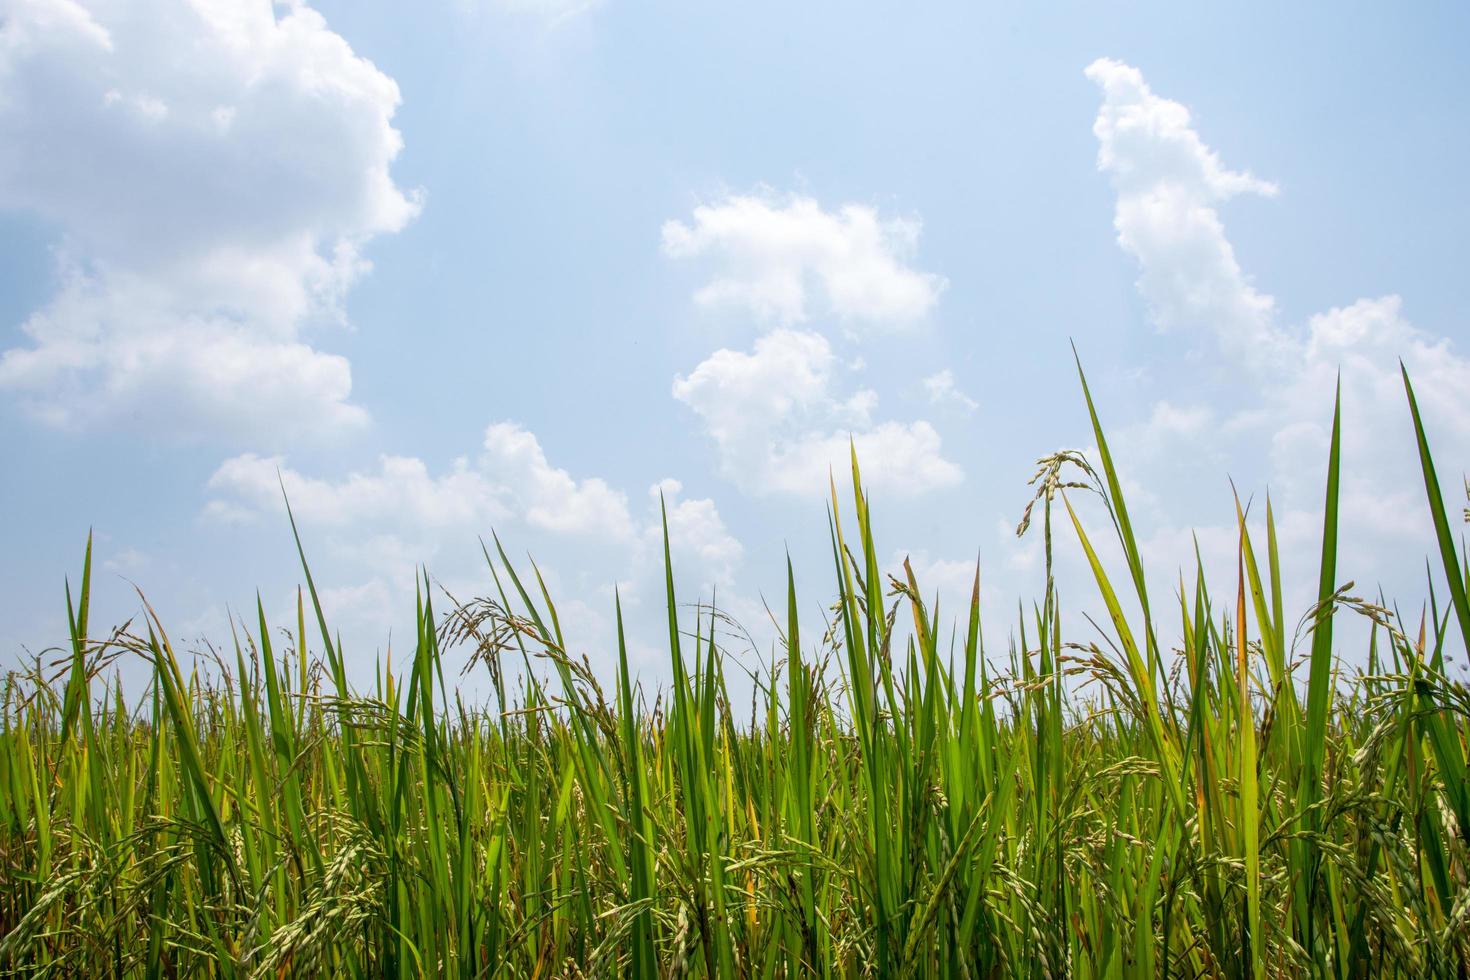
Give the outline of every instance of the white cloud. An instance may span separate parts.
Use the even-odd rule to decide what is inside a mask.
[[[816,333],[779,329],[757,339],[752,352],[719,349],[685,376],[674,379],[673,395],[698,413],[717,450],[724,475],[751,493],[826,494],[829,470],[845,471],[849,458],[849,440],[856,446],[866,484],[898,495],[912,495],[958,483],[963,476],[959,467],[942,456],[940,436],[927,421],[874,423],[872,416],[878,397],[870,390],[859,390],[843,398],[834,393],[838,364],[828,340]]]
[[[535,435],[514,424],[501,422],[490,426],[485,435],[485,455],[481,466],[506,481],[507,488],[530,526],[558,532],[593,533],[621,539],[633,533],[625,495],[612,489],[600,478],[573,479],[566,471],[550,466]]]
[[[1246,174],[1227,170],[1192,128],[1190,114],[1182,104],[1154,95],[1136,68],[1103,58],[1087,68],[1086,75],[1103,89],[1104,100],[1093,128],[1099,143],[1098,167],[1111,177],[1117,193],[1115,224],[1120,245],[1141,264],[1138,287],[1160,329],[1204,329],[1214,333],[1224,350],[1262,364],[1283,354],[1272,322],[1275,312],[1273,299],[1255,290],[1239,266],[1214,205],[1244,192],[1273,196],[1277,187]]]
[[[818,316],[851,327],[905,327],[929,314],[946,285],[944,278],[912,267],[920,229],[917,219],[881,217],[873,207],[850,203],[828,212],[812,198],[794,194],[783,198],[764,188],[753,195],[733,195],[695,209],[688,223],[671,219],[662,228],[663,253],[673,259],[705,259],[713,275],[694,295],[699,306],[732,309],[752,317],[763,331],[750,352],[719,349],[672,385],[674,396],[695,410],[716,447],[722,472],[748,492],[824,495],[830,470],[846,471],[852,446],[856,447],[869,485],[905,496],[959,483],[962,471],[942,455],[939,435],[929,422],[874,421],[878,394],[866,387],[842,394],[839,374],[863,371],[863,357],[838,359],[828,338],[815,330],[793,328]],[[939,391],[926,379],[926,390],[968,412],[973,404],[950,380],[948,390]]]
[[[152,561],[150,555],[135,548],[127,547],[102,560],[102,567],[108,571],[124,576],[135,575],[140,571],[148,568]]]
[[[617,546],[630,564],[661,563],[660,493],[665,503],[675,559],[705,581],[728,581],[743,552],[710,498],[684,498],[682,483],[668,478],[650,487],[648,513],[635,517],[625,494],[598,477],[576,478],[549,462],[536,436],[513,422],[488,425],[479,455],[454,459],[445,471],[434,475],[420,458],[383,455],[373,470],[333,479],[310,476],[290,467],[284,457],[244,454],[225,461],[208,480],[212,498],[205,513],[211,519],[240,524],[283,513],[282,485],[300,524],[317,532],[344,533],[340,541],[358,555],[389,568],[406,569],[435,556],[444,544],[515,527],[591,543]]]
[[[391,121],[400,98],[396,84],[331,31],[318,13],[303,5],[157,0],[128,4],[58,0],[9,0],[0,16],[0,206],[35,213],[60,230],[60,286],[50,301],[20,326],[28,343],[0,353],[0,385],[50,424],[74,427],[132,421],[151,431],[283,442],[302,435],[361,427],[367,414],[349,401],[352,377],[346,359],[316,350],[303,339],[311,328],[341,324],[344,293],[369,268],[360,251],[368,239],[403,228],[419,203],[395,185],[388,170],[402,143]]]
[[[1359,578],[1360,587],[1422,567],[1427,515],[1399,369],[1401,357],[1412,377],[1441,459],[1452,464],[1470,457],[1470,409],[1462,395],[1470,386],[1470,364],[1446,339],[1434,337],[1405,320],[1399,296],[1363,299],[1312,317],[1302,329],[1281,323],[1273,297],[1256,290],[1236,260],[1215,205],[1240,192],[1275,194],[1274,185],[1228,170],[1198,136],[1184,106],[1151,93],[1138,69],[1103,59],[1086,70],[1105,95],[1094,129],[1099,141],[1098,167],[1110,176],[1118,195],[1115,219],[1119,243],[1142,267],[1138,287],[1160,329],[1190,329],[1218,347],[1224,377],[1214,378],[1193,366],[1189,406],[1157,401],[1150,418],[1123,431],[1124,465],[1161,493],[1150,496],[1155,554],[1192,565],[1193,537],[1185,530],[1196,516],[1165,509],[1165,501],[1198,497],[1198,484],[1177,482],[1183,473],[1196,478],[1202,460],[1224,490],[1220,464],[1227,461],[1262,476],[1272,491],[1286,559],[1305,579],[1315,561],[1334,386],[1340,373],[1343,399],[1342,579]],[[1233,555],[1233,526],[1201,529],[1207,555],[1225,563]]]
[[[643,531],[643,563],[662,561],[662,526],[657,509],[661,500],[666,510],[669,534],[671,557],[677,567],[691,567],[699,572],[705,581],[723,585],[730,583],[743,554],[743,547],[728,530],[712,499],[682,499],[683,485],[675,479],[665,479],[649,488],[650,516]]]
[[[376,638],[381,642],[387,640],[395,623],[395,600],[399,597],[393,587],[383,577],[374,577],[360,584],[322,588],[318,594],[328,623],[350,623],[355,630],[370,628],[377,632]],[[277,622],[291,622],[291,613],[275,616]]]
[[[967,414],[972,414],[979,408],[978,402],[957,387],[952,370],[943,369],[938,372],[923,379],[922,384],[931,404],[942,406],[952,406]]]
[[[926,316],[947,284],[942,276],[918,271],[911,266],[920,231],[918,220],[880,217],[873,207],[849,203],[828,212],[811,198],[794,194],[784,199],[765,191],[756,194],[729,196],[716,203],[695,207],[690,224],[670,219],[661,229],[664,254],[677,259],[706,258],[715,269],[714,277],[694,294],[697,302],[706,307],[733,307],[775,325],[790,326],[817,316],[835,316],[844,323],[901,326]]]
[[[375,472],[351,474],[337,481],[309,477],[286,466],[283,458],[245,454],[225,461],[210,478],[209,487],[219,495],[210,511],[223,518],[240,514],[238,509],[279,511],[282,482],[294,511],[304,522],[357,529],[383,525],[420,532],[445,529],[486,532],[497,522],[513,519],[543,530],[623,540],[632,538],[634,531],[625,496],[598,478],[577,479],[549,463],[535,435],[513,423],[500,422],[486,428],[482,453],[475,459],[457,458],[447,472],[434,477],[420,458],[384,455]]]

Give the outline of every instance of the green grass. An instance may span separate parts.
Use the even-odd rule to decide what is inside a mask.
[[[850,497],[831,491],[831,566],[824,570],[829,616],[804,623],[789,563],[780,644],[758,671],[751,714],[731,703],[716,614],[680,603],[665,546],[670,687],[648,691],[630,674],[620,606],[613,692],[569,648],[539,572],[486,547],[488,598],[443,611],[424,577],[411,661],[379,665],[367,689],[352,687],[340,642],[323,616],[309,572],[284,644],[259,610],[211,670],[186,669],[151,608],[131,627],[104,633],[89,622],[91,543],[76,591],[66,593],[71,640],[60,668],[11,673],[0,691],[0,971],[32,976],[664,977],[1465,976],[1470,969],[1470,692],[1444,675],[1470,625],[1466,572],[1407,376],[1405,380],[1444,587],[1417,622],[1356,598],[1336,580],[1340,425],[1334,416],[1317,599],[1293,631],[1284,606],[1273,510],[1253,530],[1241,506],[1235,581],[1180,580],[1175,596],[1150,595],[1114,460],[1084,383],[1099,459],[1064,453],[1042,460],[1025,522],[1044,537],[1046,589],[1010,626],[1008,650],[983,650],[978,569],[968,610],[951,622],[928,604],[910,567],[885,581],[856,459]],[[1070,634],[1052,578],[1053,549],[1076,548],[1095,578],[1101,631]],[[489,669],[495,704],[467,705],[445,675],[449,647],[468,647],[472,669]],[[127,699],[109,665],[121,655],[150,662],[153,682]],[[1373,620],[1367,649],[1343,650],[1333,619],[1352,614]],[[1097,498],[1107,521],[1085,528],[1075,502]]]

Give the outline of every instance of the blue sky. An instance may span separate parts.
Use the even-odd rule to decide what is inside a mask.
[[[627,599],[645,669],[658,671],[656,494],[669,500],[683,594],[718,596],[760,638],[762,595],[779,596],[789,548],[814,615],[831,590],[823,475],[855,439],[872,483],[883,549],[952,603],[981,555],[988,607],[1002,614],[1041,587],[1035,540],[1013,537],[1037,456],[1093,443],[1070,359],[1076,341],[1121,460],[1158,588],[1168,590],[1197,533],[1207,564],[1230,572],[1234,546],[1230,484],[1274,497],[1294,596],[1311,587],[1333,376],[1342,368],[1347,429],[1343,576],[1419,603],[1428,538],[1396,371],[1402,356],[1419,384],[1447,482],[1470,460],[1465,257],[1470,244],[1464,7],[1356,5],[924,5],[680,5],[515,0],[434,4],[0,0],[0,437],[6,449],[0,655],[14,661],[63,638],[63,577],[76,574],[88,526],[97,534],[99,616],[131,616],[138,584],[182,640],[226,637],[228,610],[248,611],[257,588],[280,620],[300,578],[275,479],[284,475],[332,618],[361,665],[410,625],[417,561],[460,597],[489,589],[476,537],[497,530],[513,553],[533,552],[549,573],[578,646],[603,659],[615,583]],[[1061,580],[1084,606],[1091,598],[1068,541]]]

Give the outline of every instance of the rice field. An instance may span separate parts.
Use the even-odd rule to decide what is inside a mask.
[[[1185,580],[1169,593],[1150,592],[1113,459],[1089,397],[1097,458],[1064,452],[1041,461],[1024,524],[1044,537],[1048,587],[1010,624],[985,624],[1006,648],[983,647],[979,579],[958,623],[936,617],[912,571],[884,579],[856,459],[849,493],[832,489],[830,567],[802,571],[831,612],[817,620],[787,577],[778,646],[757,670],[754,701],[733,703],[718,613],[676,597],[665,541],[670,682],[654,689],[630,674],[626,644],[596,654],[619,668],[609,690],[563,630],[538,572],[487,548],[486,597],[453,607],[424,580],[412,650],[355,687],[302,555],[304,588],[295,623],[267,623],[263,609],[219,649],[218,664],[187,668],[152,609],[121,630],[89,621],[91,548],[66,597],[70,647],[5,679],[0,694],[0,973],[39,977],[1064,977],[1464,977],[1470,967],[1470,692],[1446,676],[1470,632],[1458,509],[1445,503],[1408,377],[1404,377],[1437,544],[1428,613],[1412,620],[1354,595],[1337,580],[1339,425],[1326,463],[1319,590],[1311,608],[1285,610],[1273,513],[1232,515],[1240,527],[1238,573],[1228,581]],[[1051,575],[1053,549],[1079,549],[1095,576],[1099,630],[1067,633]],[[465,704],[449,656],[489,675],[495,697]],[[152,683],[125,693],[111,668],[118,657],[147,659]],[[1347,615],[1371,619],[1367,649],[1344,649],[1333,628]],[[1110,520],[1085,528],[1073,504],[1099,497]]]

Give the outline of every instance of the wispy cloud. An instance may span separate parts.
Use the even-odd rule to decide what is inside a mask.
[[[979,403],[957,387],[953,372],[946,368],[923,379],[922,386],[931,404],[956,408],[966,414],[973,414],[979,407]]]

